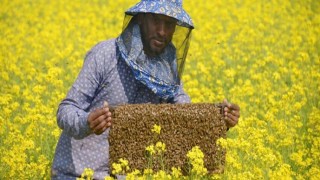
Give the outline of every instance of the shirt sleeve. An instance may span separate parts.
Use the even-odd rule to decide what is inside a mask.
[[[99,87],[100,82],[102,78],[103,71],[102,67],[99,63],[104,60],[103,54],[98,51],[93,49],[87,54],[82,68],[76,80],[69,91],[66,98],[60,103],[57,114],[57,122],[59,127],[66,133],[76,139],[81,139],[89,135],[91,131],[87,121],[89,115],[91,103],[95,97],[96,94]]]
[[[187,103],[191,103],[191,100],[188,94],[186,93],[185,92],[183,88],[183,84],[181,83],[180,87],[179,85],[178,93],[173,99],[173,103],[178,104]]]

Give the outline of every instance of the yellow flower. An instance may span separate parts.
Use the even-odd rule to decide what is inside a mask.
[[[112,173],[113,174],[119,174],[123,171],[122,170],[121,164],[117,163],[113,163],[112,166],[112,170],[113,168]]]
[[[178,179],[182,176],[181,168],[180,167],[176,168],[177,167],[172,167],[171,169],[173,178]]]
[[[191,172],[192,173],[193,173],[200,176],[206,175],[208,172],[206,168],[204,166],[204,159],[203,161],[204,155],[202,151],[201,151],[199,146],[194,146],[189,152],[188,150],[187,156],[192,167]]]
[[[153,175],[153,179],[157,180],[170,179],[171,179],[171,176],[164,171],[162,170],[161,170],[157,172]]]
[[[135,180],[139,178],[136,178],[140,175],[140,171],[136,169],[130,173],[129,172],[126,176],[126,180]]]
[[[129,168],[129,164],[128,160],[121,158],[120,157],[119,162],[124,170],[127,171],[131,168]]]
[[[161,142],[157,142],[155,148],[157,153],[159,154],[166,151],[166,145],[165,144]]]
[[[155,150],[154,145],[150,145],[146,147],[146,151],[151,155],[155,154]]]
[[[114,178],[110,176],[107,176],[103,179],[106,180],[114,180]]]
[[[94,171],[93,170],[89,168],[85,168],[82,174],[81,173],[81,178],[78,178],[76,179],[80,179],[83,180],[81,179],[86,180],[92,180],[93,178]]]
[[[130,170],[129,164],[128,160],[124,159],[125,158],[121,158],[117,161],[120,163],[112,163],[112,174],[124,174],[128,171]]]
[[[144,169],[143,174],[146,175],[154,173],[153,172],[153,170],[149,168],[145,168],[147,169]]]
[[[152,129],[151,131],[157,134],[160,134],[161,130],[161,126],[159,125],[157,125],[155,124]]]

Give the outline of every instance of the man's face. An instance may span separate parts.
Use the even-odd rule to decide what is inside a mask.
[[[158,55],[163,52],[165,47],[171,42],[173,34],[174,33],[177,21],[176,19],[163,15],[155,14],[151,13],[147,13],[145,14],[139,14],[138,17],[138,22],[140,26],[142,40],[144,48],[145,53],[149,56],[154,56]]]

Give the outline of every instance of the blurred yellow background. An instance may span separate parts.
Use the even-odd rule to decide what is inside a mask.
[[[239,124],[228,132],[228,138],[219,140],[220,144],[227,149],[227,162],[224,174],[211,176],[212,178],[235,179],[320,179],[320,37],[320,0],[214,0],[185,0],[183,5],[193,19],[195,26],[183,77],[184,86],[194,102],[220,102],[225,98],[241,106],[241,115]],[[40,0],[1,0],[0,11],[0,81],[1,87],[0,96],[0,179],[49,179],[51,162],[60,131],[56,123],[55,114],[59,103],[65,96],[81,68],[85,54],[90,48],[100,41],[116,37],[120,34],[125,10],[139,1],[135,0],[119,0],[115,1],[91,0],[56,1]]]

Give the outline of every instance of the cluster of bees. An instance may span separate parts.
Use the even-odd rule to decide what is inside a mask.
[[[196,103],[194,104],[131,104],[118,106],[113,109],[113,124],[109,134],[110,152],[110,164],[117,162],[119,158],[124,158],[128,160],[131,169],[137,169],[142,170],[148,168],[148,162],[146,150],[146,146],[160,141],[166,144],[166,152],[162,155],[165,166],[168,170],[172,167],[180,167],[184,172],[188,172],[188,162],[186,154],[190,150],[195,146],[199,146],[202,151],[205,155],[204,159],[205,165],[209,172],[217,172],[222,171],[225,163],[225,151],[216,144],[216,140],[221,137],[226,137],[227,128],[222,113],[223,106],[207,103]],[[161,126],[161,134],[156,134],[151,131],[155,124]],[[155,171],[162,168],[154,162],[154,166],[152,167]]]

